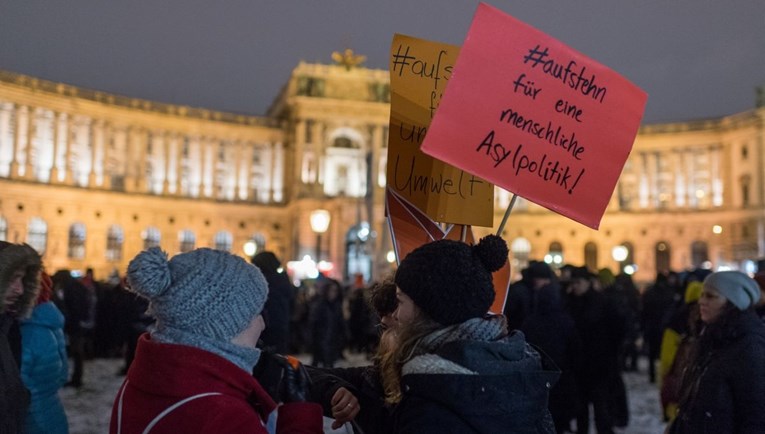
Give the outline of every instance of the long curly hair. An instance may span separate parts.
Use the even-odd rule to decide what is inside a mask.
[[[400,384],[402,368],[406,362],[410,360],[416,354],[417,346],[424,337],[437,330],[445,327],[427,316],[422,310],[415,306],[415,317],[410,323],[400,324],[394,329],[396,345],[387,352],[380,355],[380,368],[383,388],[385,393],[385,403],[390,404],[398,404],[402,397]]]

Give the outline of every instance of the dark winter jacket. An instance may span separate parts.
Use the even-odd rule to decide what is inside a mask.
[[[435,332],[424,339],[420,345],[428,348],[427,352],[415,356],[403,366],[401,382],[402,399],[394,411],[394,433],[399,434],[536,433],[555,433],[548,407],[548,394],[558,377],[558,371],[544,370],[539,354],[527,344],[521,332],[499,335],[484,333],[464,333],[460,336],[445,337],[444,333],[457,334],[455,327],[463,327],[471,322],[497,320],[475,318],[464,323]],[[498,316],[500,320],[504,323],[504,317]]]
[[[382,386],[379,368],[374,365],[364,367],[338,368],[327,369],[307,367],[312,382],[311,389],[312,401],[322,403],[325,416],[331,417],[331,400],[336,391],[341,387],[345,387],[358,399],[360,410],[354,421],[361,429],[364,434],[385,434],[391,432],[391,415],[392,407],[384,403],[384,391]]]
[[[15,319],[8,314],[0,314],[0,416],[0,434],[16,434],[21,432],[29,403],[29,394],[22,382],[19,369],[7,338],[7,334]]]
[[[11,340],[19,342],[19,340],[9,338],[12,329],[18,330],[18,319],[26,316],[30,310],[39,290],[39,284],[41,264],[40,256],[29,245],[18,245],[0,241],[0,434],[16,434],[22,431],[23,425],[29,404],[29,393],[22,383],[19,366],[20,355],[19,348],[12,349]],[[10,306],[6,306],[4,301],[13,275],[18,270],[26,271],[22,280],[24,288],[23,294]]]
[[[576,417],[579,393],[576,374],[580,369],[582,361],[582,343],[572,317],[564,310],[560,297],[560,290],[557,284],[550,284],[538,290],[536,296],[536,308],[526,319],[520,329],[525,335],[527,341],[550,357],[561,371],[561,376],[559,380],[551,390],[549,407],[554,419],[569,420]]]
[[[584,359],[580,373],[580,386],[587,387],[594,383],[618,374],[618,356],[626,330],[626,321],[620,313],[602,293],[591,289],[579,296],[573,295],[569,297],[569,311],[575,322],[582,344]]]
[[[346,331],[342,308],[342,301],[339,297],[334,300],[330,300],[325,297],[320,295],[315,297],[311,302],[309,317],[309,324],[311,328],[312,338],[311,348],[314,359],[314,364],[323,364],[326,366],[332,366],[342,353],[345,342]]]
[[[739,316],[721,337],[702,336],[709,331],[709,325],[698,341],[700,354],[687,369],[681,387],[681,396],[678,415],[669,431],[674,434],[699,434],[710,433],[719,434],[734,433],[738,434],[753,433],[762,433],[765,428],[765,371],[762,364],[765,359],[765,326],[755,314],[748,312]]]
[[[532,306],[533,292],[531,288],[531,280],[525,278],[510,285],[508,288],[507,298],[504,309],[504,314],[507,319],[508,325],[508,329],[512,331],[520,328],[526,317],[531,312]]]
[[[293,302],[294,301],[295,289],[290,282],[286,273],[279,273],[275,271],[267,271],[263,268],[263,273],[268,283],[269,291],[263,314],[266,326],[261,338],[265,346],[273,348],[278,354],[287,354],[289,350],[289,338],[290,334],[289,327]]]
[[[31,394],[31,406],[26,422],[26,434],[68,434],[68,422],[58,391],[66,383],[68,376],[68,366],[65,340],[63,331],[64,317],[53,302],[46,302],[39,305],[34,309],[30,318],[23,321],[21,326],[22,340],[22,379]]]

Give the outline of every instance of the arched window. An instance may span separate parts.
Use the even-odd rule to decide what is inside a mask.
[[[525,238],[520,237],[512,241],[511,248],[513,259],[511,263],[512,267],[511,268],[515,270],[520,270],[527,267],[531,250],[531,243]]]
[[[266,240],[265,236],[261,233],[255,233],[252,237],[252,241],[254,241],[256,246],[256,250],[257,252],[261,252],[266,250]]]
[[[333,143],[333,147],[342,148],[353,148],[357,147],[350,138],[343,136],[335,138],[335,139]]]
[[[122,228],[118,225],[111,225],[108,230],[107,234],[106,257],[107,261],[120,261],[122,258],[122,249],[124,238],[124,234]]]
[[[68,246],[68,259],[80,260],[84,259],[85,255],[86,227],[81,223],[74,223],[69,227]]]
[[[362,275],[365,282],[370,281],[372,276],[372,258],[369,252],[368,245],[368,241],[375,236],[367,222],[362,222],[351,227],[346,235],[346,251],[345,278],[351,280],[357,275]]]
[[[544,260],[554,268],[558,268],[562,266],[564,262],[563,250],[562,243],[555,241],[549,244],[548,252],[545,256]]]
[[[179,249],[181,253],[189,252],[194,249],[195,245],[195,235],[193,231],[189,230],[183,230],[179,232],[179,245],[180,243]]]
[[[47,223],[42,219],[38,217],[33,217],[28,224],[27,243],[37,251],[40,255],[44,255],[47,247]]]
[[[585,265],[588,269],[594,270],[598,270],[598,249],[597,245],[593,242],[587,242],[584,247],[584,251]]]
[[[227,231],[220,231],[215,234],[214,239],[214,249],[230,252],[231,250],[233,242],[233,237],[231,233]]]
[[[7,241],[7,222],[5,218],[1,216],[0,217],[0,241]]]
[[[148,249],[152,247],[159,247],[161,240],[161,234],[160,230],[155,227],[148,227],[141,233],[141,237],[143,241],[143,248]]]
[[[630,242],[626,241],[621,244],[627,249],[627,256],[624,262],[628,265],[633,264],[635,264],[634,253],[634,245]]]
[[[703,241],[694,241],[691,245],[691,265],[695,268],[709,268],[711,264],[709,264],[709,260],[708,249],[707,243]]]
[[[655,266],[657,272],[666,272],[670,270],[670,262],[671,254],[670,247],[669,243],[664,241],[659,241],[655,247]]]

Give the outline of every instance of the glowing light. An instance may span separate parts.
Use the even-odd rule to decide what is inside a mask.
[[[389,250],[386,255],[386,259],[388,263],[392,263],[395,262],[396,258],[395,252],[393,250]]]
[[[712,232],[715,234],[721,234],[723,231],[722,226],[718,225],[714,225],[712,228]]]
[[[243,247],[244,254],[248,257],[252,257],[256,254],[257,250],[257,244],[252,240],[250,240],[245,243]]]
[[[626,246],[620,245],[616,246],[612,249],[612,257],[615,261],[620,262],[622,262],[626,260],[629,254],[629,251]]]
[[[628,275],[633,275],[635,272],[637,268],[634,264],[630,265],[626,265],[623,269],[623,272]]]
[[[330,220],[330,215],[329,211],[322,209],[318,209],[311,212],[310,217],[310,222],[311,228],[314,233],[321,234],[326,232],[329,226]]]

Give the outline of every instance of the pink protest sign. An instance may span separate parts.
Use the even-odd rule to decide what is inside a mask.
[[[488,5],[480,3],[454,68],[453,73],[421,148],[423,152],[462,169],[592,228],[597,229],[636,136],[647,98],[646,93],[615,72],[528,25]]]

